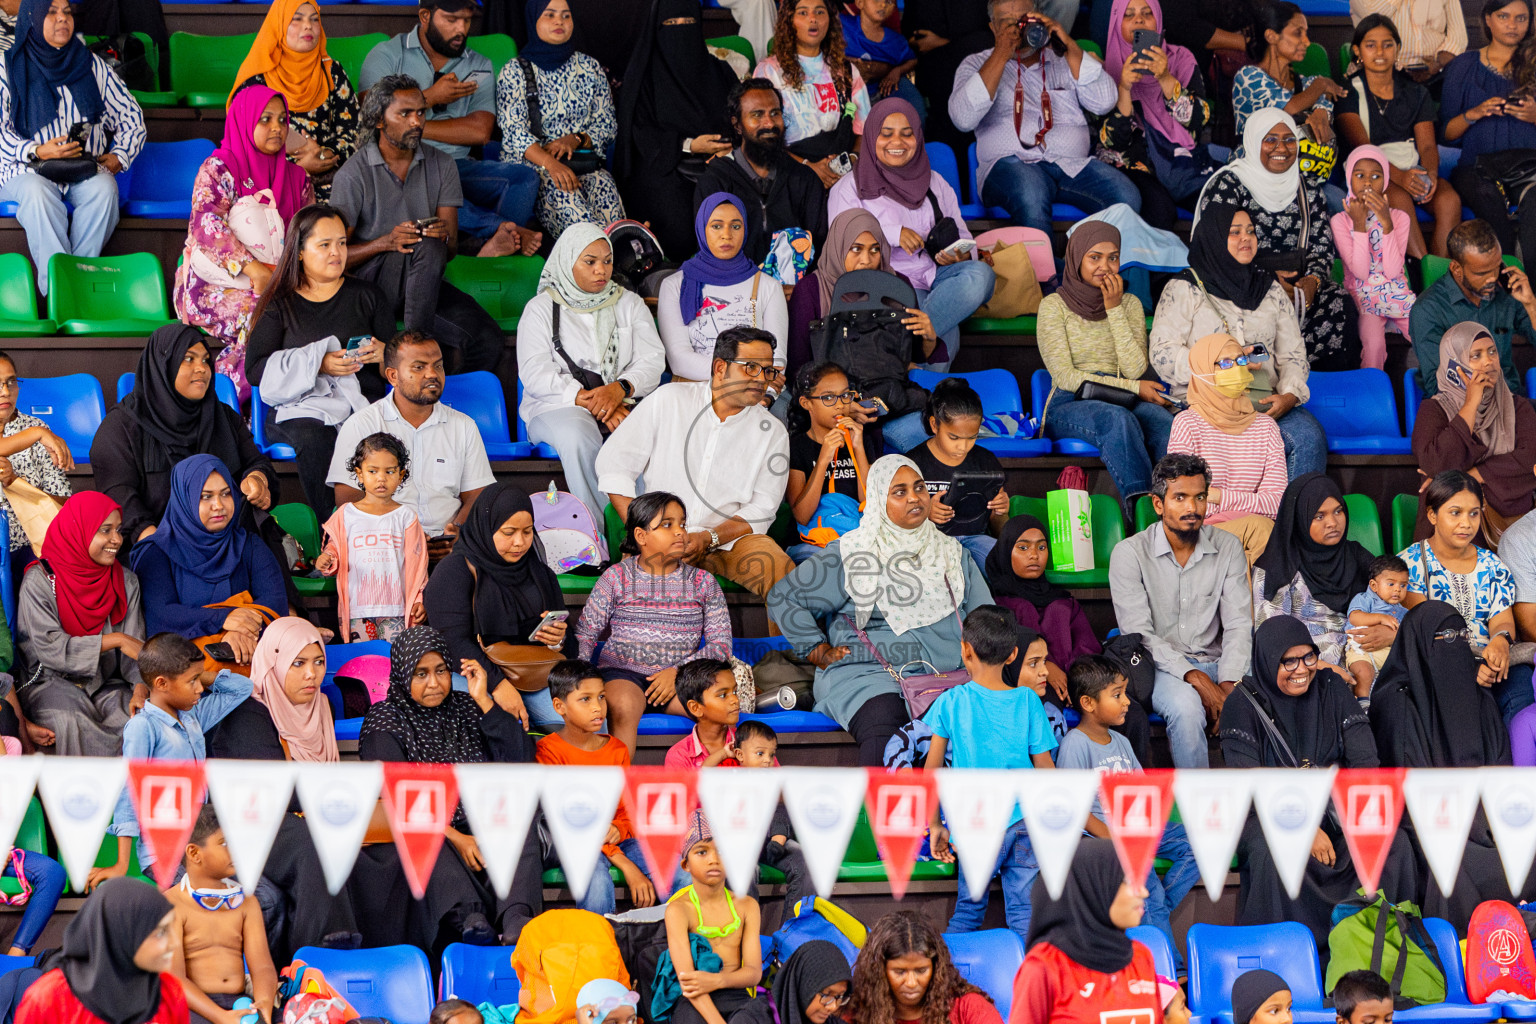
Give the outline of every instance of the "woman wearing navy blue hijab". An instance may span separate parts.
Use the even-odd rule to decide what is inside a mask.
[[[17,203],[16,217],[25,230],[41,290],[47,294],[47,261],[58,252],[95,258],[117,223],[119,198],[114,175],[130,167],[146,139],[143,114],[125,83],[75,35],[74,18],[69,0],[22,0],[17,16],[15,41],[5,54],[0,93],[0,200]],[[68,174],[51,171],[52,179],[39,171],[64,167],[63,161],[76,161]],[[79,125],[84,127],[83,138],[70,135]]]
[[[171,631],[193,639],[219,634],[233,648],[238,663],[249,664],[264,618],[249,605],[258,605],[283,616],[288,606],[283,571],[268,547],[239,523],[241,497],[225,464],[214,455],[198,454],[177,463],[172,475],[170,500],[156,531],[133,548],[130,565],[141,578],[148,633]]]

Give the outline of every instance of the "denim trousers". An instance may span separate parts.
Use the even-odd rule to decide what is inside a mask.
[[[1314,416],[1303,407],[1297,406],[1277,421],[1284,445],[1287,465],[1288,479],[1295,479],[1302,474],[1326,472],[1327,458],[1327,440],[1324,430]]]
[[[1045,425],[1046,435],[1054,439],[1070,438],[1089,442],[1100,449],[1102,461],[1119,491],[1127,517],[1131,517],[1136,499],[1150,490],[1153,464],[1165,455],[1174,417],[1170,410],[1153,402],[1140,401],[1131,409],[1096,400],[1079,400],[1070,392],[1056,388],[1051,395]]]
[[[1154,675],[1153,708],[1164,720],[1172,758],[1176,768],[1209,768],[1209,749],[1206,731],[1206,712],[1199,695],[1192,684],[1159,668]],[[1192,668],[1205,672],[1214,681],[1220,682],[1218,663],[1190,661]]]
[[[1031,915],[1030,890],[1040,870],[1022,817],[1006,831],[996,864],[990,877],[1000,877],[1007,927],[1017,933],[1022,940],[1027,936]],[[957,880],[958,888],[955,910],[946,929],[950,934],[981,930],[990,896],[989,892],[977,901],[969,898],[964,868],[960,867]]]
[[[23,851],[23,875],[32,890],[24,909],[20,923],[11,941],[11,946],[30,952],[41,936],[59,902],[67,881],[66,871],[58,862],[40,853]],[[0,874],[17,877],[13,858],[7,856]]]
[[[459,212],[459,227],[465,233],[476,238],[487,238],[494,234],[502,223],[510,221],[526,228],[531,221],[540,186],[539,173],[530,166],[499,161],[458,159],[456,163],[465,202]]]
[[[1185,897],[1200,881],[1200,873],[1182,824],[1170,821],[1166,826],[1157,850],[1158,856],[1171,862],[1170,868],[1160,880],[1155,869],[1149,872],[1147,882],[1148,896],[1145,902],[1144,923],[1156,928],[1166,936],[1174,953],[1176,967],[1182,968],[1183,961],[1172,933],[1171,916]]]
[[[578,908],[599,914],[611,914],[617,909],[615,884],[609,872],[610,862],[606,856],[599,856],[592,880],[582,901],[576,904]],[[650,877],[650,869],[637,840],[630,838],[619,843],[621,852]],[[690,883],[691,879],[679,867],[673,883],[673,891]]]
[[[1520,712],[1536,703],[1536,690],[1533,690],[1533,670],[1531,665],[1511,665],[1505,680],[1492,686],[1492,690],[1500,709],[1503,720],[1507,727]]]
[[[31,171],[24,171],[0,185],[0,201],[14,201],[19,205],[15,217],[24,230],[28,246],[37,274],[39,290],[47,295],[48,262],[53,255],[63,253],[89,258],[98,256],[119,220],[119,197],[115,176],[100,172],[78,183],[61,187]]]
[[[997,543],[997,539],[988,534],[959,535],[954,538],[969,552],[980,570],[985,574],[985,563],[988,555]]]
[[[945,342],[947,359],[924,364],[927,369],[941,373],[946,372],[958,354],[960,339],[959,325],[991,298],[995,284],[995,271],[981,260],[962,260],[939,268],[930,289],[917,291],[920,309],[929,315],[936,335]]]
[[[923,422],[923,413],[919,409],[883,420],[879,424],[887,451],[905,454],[926,441],[929,435]]]
[[[1106,163],[1092,158],[1077,175],[1071,175],[1056,164],[1047,160],[1027,163],[1011,155],[993,165],[982,188],[982,198],[986,205],[1007,208],[1011,223],[1039,229],[1050,235],[1053,221],[1051,207],[1054,202],[1070,203],[1092,214],[1120,202],[1139,212],[1141,200],[1140,192],[1128,177]]]

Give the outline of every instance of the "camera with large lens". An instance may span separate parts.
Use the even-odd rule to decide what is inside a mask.
[[[1019,28],[1026,47],[1031,50],[1041,50],[1050,42],[1051,34],[1049,27],[1042,22],[1029,18],[1020,21]]]

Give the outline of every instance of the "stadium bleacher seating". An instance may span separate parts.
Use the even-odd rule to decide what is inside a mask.
[[[295,952],[295,959],[319,969],[331,985],[364,1017],[384,1017],[396,1024],[426,1024],[435,1003],[431,969],[425,954],[415,946],[398,945],[356,950],[340,950],[305,946]]]
[[[260,397],[259,388],[253,385],[251,389],[251,419],[250,424],[253,438],[258,448],[271,459],[275,461],[292,461],[296,459],[296,453],[292,446],[284,442],[268,441],[266,423],[267,407]]]
[[[528,457],[529,446],[511,441],[507,412],[501,381],[493,374],[484,370],[458,375],[450,375],[445,378],[441,399],[442,403],[471,417],[477,425],[488,456],[491,460],[506,460]]]
[[[62,334],[81,336],[145,336],[174,321],[159,260],[149,253],[89,258],[58,253],[48,263],[48,315]]]
[[[476,300],[506,334],[516,333],[521,314],[528,301],[535,295],[539,278],[544,266],[544,258],[536,256],[513,255],[498,257],[479,257],[457,256],[450,260],[444,272],[445,280]]]
[[[105,404],[100,384],[93,375],[78,373],[61,377],[24,379],[16,405],[18,412],[26,413],[44,421],[50,430],[68,443],[71,454],[77,463],[88,462],[92,440],[105,415]]]
[[[1012,414],[1022,415],[1024,410],[1016,378],[1005,370],[994,369],[964,373],[948,373],[942,374],[920,369],[909,370],[910,380],[932,391],[944,377],[955,377],[965,380],[980,395],[985,415]],[[1031,457],[1047,455],[1051,450],[1051,443],[1048,439],[1023,436],[1015,437],[985,436],[978,439],[978,445],[1000,457]]]

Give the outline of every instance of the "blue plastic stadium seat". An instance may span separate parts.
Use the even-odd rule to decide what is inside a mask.
[[[414,946],[396,945],[368,949],[339,950],[305,946],[296,951],[293,958],[320,970],[331,985],[364,1017],[384,1017],[397,1024],[427,1024],[434,1004],[431,970],[425,954]]]
[[[558,459],[558,454],[555,449],[545,442],[534,443],[529,440],[526,424],[520,412],[523,393],[523,384],[519,378],[517,389],[518,410],[516,419],[517,427],[517,442],[528,446],[528,454],[522,457],[527,457],[543,459]]]
[[[445,948],[442,955],[442,969],[439,999],[462,999],[476,1005],[487,1002],[495,1006],[517,1005],[521,984],[511,965],[512,948],[503,946],[478,947],[453,942]]]
[[[0,976],[13,971],[32,966],[35,961],[35,957],[29,956],[22,956],[0,955]]]
[[[957,159],[953,150],[948,144],[940,142],[927,142],[924,148],[929,158],[931,170],[939,174],[954,191],[957,199],[962,205],[962,216],[982,216],[981,213],[970,214],[966,213],[965,201],[967,194],[962,188]]]
[[[688,734],[693,728],[694,723],[684,716],[654,713],[642,714],[637,733],[642,736],[674,736],[681,737]]]
[[[0,604],[3,608],[7,624],[14,637],[16,630],[15,596],[17,588],[12,585],[12,565],[9,528],[3,519],[0,519],[0,588]]]
[[[1270,970],[1288,981],[1293,999],[1293,1018],[1296,1024],[1335,1024],[1334,1010],[1323,1008],[1322,980],[1315,942],[1310,929],[1298,922],[1287,921],[1268,925],[1244,926],[1220,926],[1201,923],[1191,926],[1187,935],[1188,993],[1191,1012],[1207,1024],[1231,1024],[1231,989],[1238,975],[1259,968]]]
[[[267,406],[262,402],[258,387],[253,385],[251,389],[251,416],[252,436],[258,448],[271,459],[279,461],[291,461],[296,459],[296,452],[292,446],[283,442],[268,442],[266,434],[266,414]]]
[[[977,372],[943,374],[920,369],[909,370],[910,380],[932,391],[944,377],[955,377],[965,380],[980,395],[984,412],[988,415],[1008,413],[1022,414],[1024,410],[1016,377],[1007,370],[996,368]],[[1052,449],[1051,440],[1044,438],[1012,437],[982,437],[977,443],[997,456],[1027,458],[1048,455]]]
[[[1417,413],[1425,398],[1417,369],[1407,369],[1404,375],[1404,409],[1406,434],[1411,438],[1416,421]],[[1527,380],[1528,392],[1535,381],[1529,374]]]
[[[1175,965],[1174,951],[1167,936],[1153,926],[1141,925],[1126,931],[1128,937],[1145,945],[1152,954],[1158,976],[1172,979],[1177,977]]]
[[[842,727],[833,720],[820,712],[803,710],[798,709],[740,715],[742,720],[759,720],[773,728],[776,733],[818,733],[842,731]]]
[[[1012,220],[1009,211],[1003,207],[986,205],[981,197],[981,188],[979,184],[979,164],[976,144],[972,143],[968,149],[968,182],[971,201],[961,207],[962,218],[971,219],[991,219]],[[1084,211],[1073,205],[1065,203],[1052,203],[1052,220],[1074,223],[1089,215]]]
[[[446,405],[471,417],[477,425],[488,456],[491,460],[506,460],[527,458],[531,452],[531,446],[525,442],[513,442],[510,434],[502,384],[495,375],[487,371],[475,371],[470,373],[448,376],[445,380],[441,401]]]
[[[100,384],[93,375],[84,372],[57,377],[25,377],[17,403],[17,411],[34,416],[44,421],[52,432],[65,440],[76,463],[88,463],[92,440],[105,415],[105,403]]]
[[[227,406],[238,413],[240,409],[237,389],[232,379],[222,374],[215,374],[214,383],[216,397]],[[116,402],[121,403],[132,390],[135,384],[136,372],[130,371],[122,374],[118,379],[116,387]]]
[[[1525,379],[1525,385],[1527,397],[1536,400],[1536,367],[1531,368],[1533,369],[1528,370]],[[1417,371],[1408,371],[1412,373]]]
[[[980,988],[993,1000],[1001,1017],[1006,1021],[1010,1012],[1014,978],[1023,962],[1025,949],[1017,934],[1005,928],[962,933],[947,933],[943,936],[955,966],[966,980]]]
[[[185,219],[191,216],[191,195],[195,178],[202,164],[215,148],[215,143],[206,139],[192,139],[178,142],[146,142],[131,170],[127,191],[122,196],[125,216],[162,219]]]
[[[1312,372],[1307,379],[1311,395],[1305,406],[1317,419],[1326,432],[1329,452],[1343,454],[1405,454],[1411,451],[1409,439],[1403,435],[1389,378],[1384,371],[1371,368],[1328,373]]]
[[[732,644],[732,652],[733,656],[749,664],[754,664],[770,650],[791,650],[792,646],[787,639],[781,636],[757,638],[734,638]]]
[[[1031,380],[1032,414],[1043,429],[1045,409],[1052,387],[1051,379],[1048,371],[1041,369],[1034,371]],[[1097,447],[1084,441],[1076,439],[1057,439],[1052,441],[1053,449],[1056,453],[1094,457],[1100,457],[1100,452]]]
[[[1299,0],[1298,5],[1301,9],[1302,13],[1310,17],[1324,16],[1339,17],[1347,17],[1351,14],[1348,0]]]
[[[1414,1022],[1444,1022],[1448,1024],[1458,1024],[1498,1020],[1504,1015],[1500,1004],[1471,1004],[1466,991],[1464,962],[1459,940],[1453,925],[1443,919],[1425,917],[1424,925],[1435,946],[1445,974],[1446,996],[1443,1002],[1396,1011],[1394,1019],[1410,1024]]]

